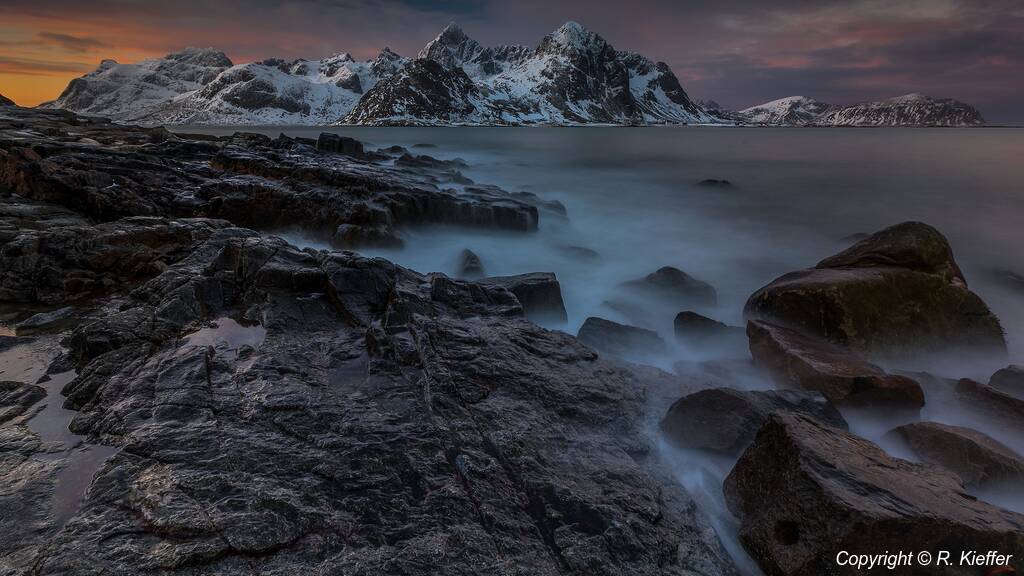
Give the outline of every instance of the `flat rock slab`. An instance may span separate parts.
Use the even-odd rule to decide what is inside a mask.
[[[1009,555],[1018,571],[1024,568],[1024,516],[989,505],[966,494],[958,476],[939,467],[892,458],[875,444],[807,416],[776,413],[768,420],[727,477],[724,487],[728,507],[741,520],[740,541],[767,574],[808,576],[862,574],[856,567],[836,565],[836,556],[841,550],[853,554],[877,554],[897,550],[926,551],[947,550],[958,560],[962,551],[994,550]],[[978,567],[954,565],[942,570],[920,572],[918,566],[897,568],[892,574],[939,574],[975,576],[983,572]]]
[[[1024,486],[1024,458],[1006,446],[987,435],[972,429],[933,422],[916,422],[897,427],[889,433],[904,441],[922,461],[940,466],[954,472],[969,486],[982,486],[986,484],[1017,480]]]
[[[579,341],[601,352],[621,357],[632,357],[662,354],[666,351],[665,343],[656,332],[596,317],[588,317],[578,332]]]
[[[879,367],[861,358],[855,353],[800,332],[761,321],[750,320],[747,327],[750,349],[756,363],[767,370],[780,385],[819,391],[833,403],[880,406],[917,409],[924,405],[924,394],[918,383],[906,376],[887,374]]]

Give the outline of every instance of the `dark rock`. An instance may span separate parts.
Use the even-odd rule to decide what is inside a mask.
[[[714,288],[705,282],[696,279],[677,268],[667,266],[659,269],[643,278],[626,283],[622,285],[642,295],[661,299],[682,307],[689,305],[714,306],[717,302],[717,294]]]
[[[16,324],[15,329],[19,334],[28,333],[38,330],[54,328],[65,322],[74,314],[75,310],[73,307],[67,306],[48,312],[38,313]]]
[[[1016,365],[1011,365],[1006,368],[1001,369],[997,371],[990,377],[989,386],[999,391],[1015,397],[1024,401],[1024,367]]]
[[[562,296],[560,284],[553,273],[536,272],[511,276],[484,278],[478,282],[482,283],[501,286],[514,293],[522,305],[527,318],[538,322],[551,323],[564,323],[568,320]]]
[[[61,210],[94,223],[135,216],[174,218],[223,218],[238,226],[271,231],[300,227],[319,240],[341,247],[400,244],[400,229],[430,223],[530,232],[538,228],[539,208],[495,186],[472,186],[459,191],[438,188],[438,184],[458,178],[455,167],[463,162],[439,161],[429,166],[395,165],[391,156],[373,154],[355,158],[342,154],[316,154],[307,139],[289,138],[271,140],[263,135],[242,133],[220,138],[174,135],[162,128],[146,129],[79,117],[61,110],[9,108],[0,117],[0,189],[13,192],[11,204],[32,206],[31,210]],[[3,224],[7,217],[0,213],[0,239],[8,238],[14,229]],[[340,146],[342,137],[328,134],[324,139]],[[12,214],[10,220],[24,221],[19,214]],[[36,130],[23,131],[25,124],[36,126]],[[83,146],[83,138],[95,143]]]
[[[0,106],[16,106],[15,102],[7,98],[2,95],[0,95]]]
[[[1007,426],[1024,431],[1024,400],[999,390],[991,386],[968,379],[960,379],[955,386],[956,395],[962,401],[972,405],[977,409]]]
[[[321,133],[318,138],[316,144],[316,148],[322,151],[338,153],[350,156],[359,157],[365,155],[363,144],[359,141],[353,138],[330,133]]]
[[[458,276],[464,278],[468,278],[472,279],[484,276],[484,268],[478,255],[468,249],[464,249],[460,255],[460,260],[458,270]]]
[[[989,505],[966,494],[958,477],[940,468],[891,458],[876,445],[813,418],[794,414],[773,414],[726,478],[724,489],[728,507],[740,520],[740,541],[766,574],[816,576],[823,574],[862,574],[855,566],[837,566],[836,555],[840,550],[853,554],[877,554],[892,549],[895,541],[906,550],[948,550],[955,561],[963,551],[993,550],[1012,555],[1016,567],[1024,551],[1024,516]],[[979,573],[977,567],[954,564],[940,573],[965,576]],[[916,574],[913,568],[898,567],[893,574]]]
[[[1002,356],[1007,352],[1002,330],[998,320],[980,298],[968,289],[947,241],[936,229],[921,223],[909,222],[888,228],[821,262],[814,268],[784,275],[752,295],[744,308],[748,318],[763,319],[800,329],[873,356],[900,357],[957,349],[963,352]]]
[[[559,245],[555,247],[565,255],[582,260],[596,261],[601,258],[600,254],[596,251],[592,249],[580,246],[568,245]]]
[[[46,397],[46,390],[36,385],[10,381],[0,381],[0,425],[10,421],[26,413],[30,407]]]
[[[662,354],[666,352],[665,343],[656,332],[632,326],[622,324],[596,317],[588,317],[579,330],[577,336],[580,342],[597,350],[616,356],[628,358]]]
[[[714,388],[697,392],[679,399],[670,408],[661,422],[661,429],[669,441],[680,447],[704,449],[731,454],[737,454],[749,445],[760,428],[772,413],[779,411],[800,413],[818,418],[831,425],[847,430],[847,424],[841,415],[820,393],[791,390],[765,391],[744,391],[727,388]]]
[[[698,186],[704,187],[715,188],[732,188],[733,184],[729,180],[719,179],[705,179],[698,182]]]
[[[890,434],[904,441],[922,461],[948,469],[955,473],[969,486],[982,486],[986,484],[1024,480],[1024,458],[1003,444],[984,434],[972,429],[933,422],[914,422],[894,429]]]
[[[745,332],[743,328],[730,326],[692,311],[682,311],[674,318],[674,331],[677,339],[689,345],[698,347],[705,346],[730,345],[743,342],[745,338]]]
[[[878,405],[915,409],[924,405],[924,395],[918,383],[906,376],[886,374],[881,368],[862,359],[854,353],[819,339],[786,328],[759,321],[748,321],[747,332],[751,353],[756,363],[767,371],[780,385],[819,391],[835,404]]]

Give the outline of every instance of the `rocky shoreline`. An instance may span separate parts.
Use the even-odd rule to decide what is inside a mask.
[[[559,282],[549,273],[487,278],[478,258],[462,255],[467,280],[417,272],[351,251],[359,246],[400,244],[405,228],[434,223],[531,233],[543,216],[565,211],[537,197],[470,182],[460,171],[464,165],[398,149],[365,150],[361,143],[326,134],[316,140],[241,134],[215,139],[126,126],[64,112],[0,107],[0,475],[7,489],[0,494],[1,574],[738,574],[743,573],[657,446],[663,434],[673,445],[739,458],[723,487],[746,551],[769,574],[851,573],[829,563],[840,546],[865,554],[875,547],[986,547],[1024,558],[1024,516],[978,500],[964,485],[1018,480],[1024,460],[1011,449],[977,431],[919,426],[895,430],[928,464],[909,463],[852,434],[838,409],[894,410],[914,417],[938,386],[963,397],[965,406],[1020,427],[1018,368],[1008,368],[988,383],[935,381],[888,371],[889,354],[962,346],[972,353],[1006,355],[1000,322],[968,287],[942,234],[921,223],[907,223],[868,237],[835,257],[771,283],[750,298],[747,329],[754,366],[787,390],[763,392],[711,388],[705,378],[629,363],[637,349],[673,345],[644,330],[593,317],[580,338],[540,327],[531,320],[566,318]],[[743,338],[743,332],[681,308],[716,298],[712,286],[667,267],[624,288],[640,296],[678,302],[680,341]],[[300,249],[273,234],[300,227],[336,249]]]

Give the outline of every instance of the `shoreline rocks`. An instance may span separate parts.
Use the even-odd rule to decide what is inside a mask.
[[[934,228],[920,222],[905,222],[878,232],[836,255],[821,261],[813,268],[784,275],[754,293],[745,305],[747,319],[759,319],[798,329],[872,357],[903,358],[936,353],[948,354],[953,348],[962,354],[1006,357],[1006,344],[1000,323],[981,298],[969,290],[946,239]]]
[[[894,459],[872,443],[803,415],[773,414],[726,478],[724,489],[728,506],[740,520],[740,541],[766,574],[813,576],[824,574],[857,574],[856,567],[836,565],[836,554],[841,550],[853,554],[875,554],[893,549],[894,541],[908,550],[948,550],[957,559],[962,551],[994,550],[1011,555],[1018,569],[1024,549],[1024,517],[967,496],[958,476],[941,468]],[[977,574],[977,567],[953,564],[941,573],[968,576]],[[913,568],[899,568],[894,574],[912,574]]]
[[[677,268],[665,266],[642,278],[624,283],[622,286],[642,297],[649,297],[670,302],[680,307],[691,305],[704,306],[713,306],[717,304],[717,293],[711,285],[695,278]]]
[[[747,327],[751,354],[756,364],[765,369],[781,386],[820,391],[833,403],[916,410],[925,404],[923,391],[917,382],[906,376],[888,374],[879,367],[842,348],[786,328],[756,320],[750,320]]]
[[[546,323],[564,324],[567,320],[567,316],[559,282],[553,273],[536,272],[511,276],[482,278],[478,283],[500,286],[511,292],[518,298],[524,309],[526,317],[537,322]]]
[[[664,354],[666,350],[665,343],[656,332],[615,322],[597,317],[588,317],[578,331],[577,337],[580,342],[601,352],[624,358],[642,358]]]

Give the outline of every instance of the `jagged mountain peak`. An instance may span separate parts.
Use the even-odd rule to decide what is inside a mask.
[[[548,52],[566,50],[571,50],[583,52],[599,52],[606,48],[610,48],[609,44],[602,37],[575,21],[568,21],[553,32],[545,36],[538,48],[538,52]]]
[[[452,22],[445,27],[442,32],[424,47],[418,54],[418,58],[433,60],[446,67],[460,66],[478,56],[484,49],[480,44],[471,38],[456,24]]]
[[[188,47],[180,51],[168,54],[164,60],[172,60],[196,66],[215,67],[228,67],[233,66],[233,63],[224,52],[218,50],[211,47],[203,48]]]

